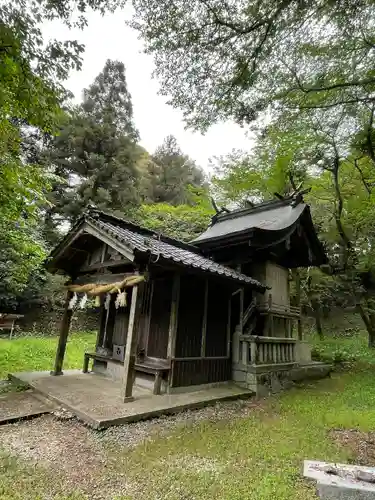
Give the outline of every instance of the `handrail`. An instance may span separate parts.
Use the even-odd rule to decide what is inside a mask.
[[[297,339],[293,338],[281,337],[271,337],[261,336],[245,335],[241,335],[239,340],[245,340],[250,342],[263,343],[296,343]]]
[[[259,304],[258,309],[262,312],[268,312],[292,314],[300,315],[301,313],[301,308],[297,306],[294,306],[282,304],[278,304],[270,301],[269,303]]]
[[[295,351],[296,339],[292,338],[263,337],[248,335],[240,335],[238,339],[238,349],[234,358],[234,362],[244,365],[258,366],[259,365],[271,365],[292,364],[296,362],[296,353]]]
[[[248,307],[244,313],[243,318],[243,326],[245,326],[255,308],[256,308],[256,298],[254,297]]]

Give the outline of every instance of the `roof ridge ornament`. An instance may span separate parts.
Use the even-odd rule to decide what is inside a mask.
[[[214,209],[216,213],[215,214],[211,219],[212,224],[216,224],[215,223],[218,219],[219,216],[224,213],[230,213],[230,210],[224,206],[223,205],[220,209],[218,206],[215,201],[213,197],[211,197],[211,202]]]

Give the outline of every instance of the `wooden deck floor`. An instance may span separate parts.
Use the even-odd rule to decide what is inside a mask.
[[[51,400],[56,402],[73,413],[80,419],[94,428],[99,429],[147,418],[155,417],[164,414],[173,413],[190,408],[196,408],[214,403],[218,401],[252,396],[252,392],[229,383],[224,385],[196,391],[176,394],[153,395],[150,390],[137,386],[133,389],[134,401],[123,403],[121,396],[121,382],[93,373],[85,374],[77,370],[68,370],[61,376],[51,376],[49,372],[21,372],[10,375],[11,378],[25,383]]]

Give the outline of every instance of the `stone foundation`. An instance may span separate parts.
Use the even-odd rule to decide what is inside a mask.
[[[271,393],[277,393],[290,388],[297,382],[307,380],[324,378],[329,375],[332,370],[332,366],[324,363],[315,362],[311,362],[303,365],[295,363],[290,364],[246,366],[237,364],[233,366],[233,380],[240,386],[254,391],[258,397],[263,397],[267,396]]]

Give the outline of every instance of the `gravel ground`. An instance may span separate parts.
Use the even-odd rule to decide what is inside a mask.
[[[180,425],[189,425],[193,426],[198,425],[203,421],[217,421],[239,417],[245,417],[256,408],[261,408],[261,402],[250,399],[226,402],[222,402],[215,405],[196,410],[189,410],[178,413],[174,415],[166,416],[121,426],[112,427],[101,433],[97,433],[97,439],[102,441],[127,447],[128,448],[133,448],[145,440],[150,439],[155,436],[164,436]]]
[[[140,485],[127,482],[126,473],[119,473],[119,464],[120,456],[116,451],[125,452],[134,448],[146,440],[151,440],[155,437],[166,436],[180,425],[199,425],[203,420],[216,421],[238,417],[244,417],[260,404],[250,399],[223,403],[197,410],[190,410],[174,415],[111,428],[104,431],[94,431],[86,427],[64,411],[51,415],[46,415],[36,419],[8,425],[0,426],[0,439],[1,447],[10,454],[23,459],[27,463],[38,464],[57,475],[68,490],[78,489],[92,499],[105,500],[117,498],[122,495],[133,495],[141,489]],[[220,472],[220,464],[197,457],[190,457],[183,459],[171,456],[170,464],[177,467]]]
[[[351,448],[356,459],[356,465],[375,466],[375,432],[362,432],[357,429],[335,429],[330,432],[330,437],[332,438],[342,446]]]

